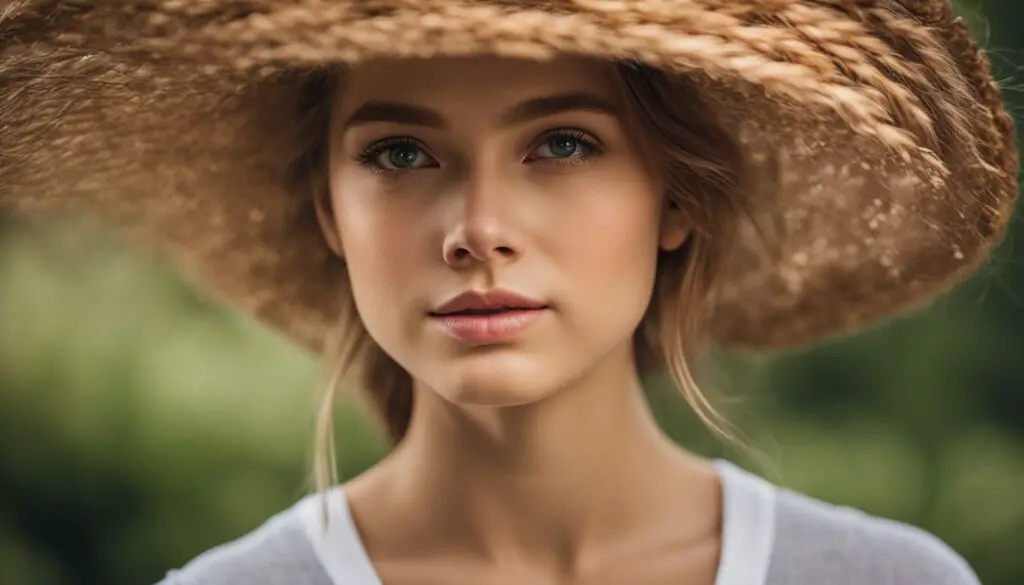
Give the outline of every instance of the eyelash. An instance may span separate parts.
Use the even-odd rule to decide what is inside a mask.
[[[409,146],[417,148],[421,150],[425,150],[419,141],[409,137],[392,137],[373,143],[352,157],[356,163],[368,169],[376,174],[386,175],[399,173],[403,172],[403,169],[392,169],[381,166],[377,161],[380,155],[397,146]]]
[[[533,159],[536,161],[554,164],[569,168],[574,168],[585,165],[592,157],[603,153],[603,147],[599,141],[589,133],[576,128],[565,127],[553,129],[542,133],[535,142],[530,153],[556,138],[571,138],[579,144],[583,152],[565,159]],[[420,169],[394,169],[381,166],[377,159],[390,149],[399,146],[408,146],[417,148],[426,154],[426,150],[420,141],[409,137],[392,137],[371,144],[360,152],[352,156],[353,161],[379,175],[395,175]]]

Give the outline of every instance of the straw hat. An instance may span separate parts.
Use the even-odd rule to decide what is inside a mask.
[[[745,225],[714,314],[712,339],[721,346],[760,348],[799,344],[848,330],[921,303],[970,274],[1004,233],[1018,190],[1012,125],[986,59],[944,0],[78,0],[7,0],[0,9],[0,207],[25,215],[79,211],[95,214],[139,242],[166,253],[198,285],[317,351],[339,310],[339,277],[328,269],[332,261],[304,199],[287,189],[286,179],[298,124],[296,104],[309,71],[333,63],[349,64],[383,56],[422,57],[484,53],[541,59],[560,52],[633,60],[692,78],[725,127],[736,135],[767,188],[754,197],[754,215],[767,230],[767,240]]]

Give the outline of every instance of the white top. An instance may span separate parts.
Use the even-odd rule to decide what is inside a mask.
[[[780,488],[727,462],[716,461],[723,485],[723,523],[722,546],[715,585],[981,585],[965,560],[937,538],[920,529],[833,505]],[[328,496],[328,524],[324,526],[320,496],[308,496],[243,537],[205,552],[179,571],[171,571],[161,585],[383,585],[372,564],[351,516],[343,490],[335,489]]]
[[[775,488],[759,477],[744,473],[729,462],[715,461],[722,477],[723,491],[723,532],[719,566],[715,585],[765,585],[775,534]],[[306,535],[333,585],[383,585],[373,567],[356,528],[343,490],[333,490],[328,497],[328,522],[325,528],[321,500],[315,496],[305,498],[296,508]]]

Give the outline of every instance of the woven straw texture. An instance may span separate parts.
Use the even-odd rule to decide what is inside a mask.
[[[310,202],[289,190],[286,181],[300,126],[296,105],[309,71],[331,64],[347,65],[379,57],[420,57],[485,54],[542,59],[561,52],[636,61],[691,78],[724,126],[740,140],[765,188],[751,195],[754,216],[764,233],[745,223],[713,316],[712,334],[718,346],[765,348],[801,344],[859,327],[930,299],[974,271],[1003,234],[1018,192],[1013,128],[986,59],[945,0],[187,0],[7,1],[0,6],[0,207],[27,215],[80,212],[96,215],[132,239],[165,253],[200,286],[318,352],[338,313],[345,284],[312,220]]]

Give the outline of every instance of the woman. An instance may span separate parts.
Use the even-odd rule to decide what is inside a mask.
[[[26,214],[83,206],[147,245],[159,246],[199,283],[323,354],[334,375],[320,415],[318,491],[243,538],[208,552],[166,578],[166,584],[648,583],[743,585],[971,584],[978,581],[961,557],[925,532],[787,492],[726,462],[702,460],[671,443],[655,425],[641,391],[644,374],[666,371],[708,426],[728,437],[728,430],[691,377],[690,367],[707,344],[762,348],[803,343],[860,326],[930,298],[970,272],[1002,235],[1016,195],[1016,157],[1008,118],[983,59],[944,1],[856,3],[852,1],[530,2],[129,2],[108,6],[16,2],[4,21],[6,87],[2,92],[3,203]],[[336,388],[352,385],[366,393],[395,445],[386,460],[340,487],[330,471],[330,416]]]

